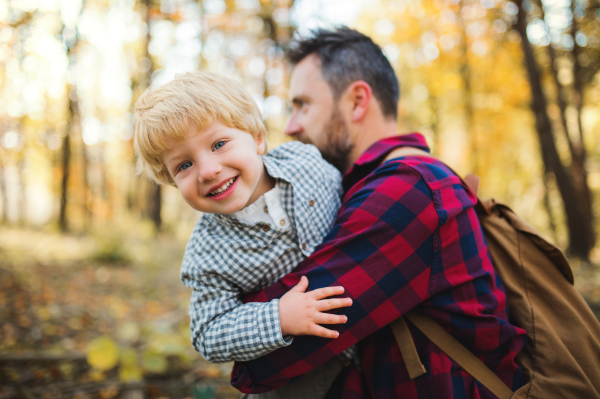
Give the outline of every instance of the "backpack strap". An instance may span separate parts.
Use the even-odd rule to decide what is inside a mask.
[[[512,390],[494,373],[480,360],[432,319],[425,315],[420,314],[413,310],[405,314],[406,318],[447,355],[458,364],[467,372],[500,399],[509,399],[513,394]]]
[[[412,380],[426,373],[426,370],[424,366],[421,362],[413,340],[403,315],[390,324],[393,334],[398,345],[408,371],[410,379]]]

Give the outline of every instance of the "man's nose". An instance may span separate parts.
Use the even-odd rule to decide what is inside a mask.
[[[286,135],[291,136],[296,136],[303,132],[302,131],[302,126],[298,122],[296,114],[294,112],[290,118],[286,127],[284,131]]]
[[[206,182],[215,179],[222,169],[222,165],[214,160],[210,159],[207,159],[199,162],[198,179],[201,182]]]

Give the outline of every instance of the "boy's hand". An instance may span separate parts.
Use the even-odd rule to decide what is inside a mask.
[[[308,279],[302,275],[300,282],[280,298],[279,303],[279,310],[281,329],[283,335],[312,335],[327,338],[338,338],[339,332],[327,329],[318,324],[342,324],[347,321],[347,317],[343,315],[336,315],[322,312],[329,310],[348,306],[352,305],[352,298],[322,299],[324,298],[341,294],[345,291],[343,287],[329,287],[317,289],[307,293],[305,292],[308,286]]]

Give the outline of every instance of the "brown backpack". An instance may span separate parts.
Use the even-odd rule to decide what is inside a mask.
[[[412,310],[391,324],[411,378],[424,374],[425,370],[419,359],[404,318],[410,321],[444,352],[500,399],[600,398],[600,324],[582,297],[575,288],[572,271],[563,252],[540,236],[535,229],[521,219],[506,205],[491,200],[486,202],[478,202],[476,209],[494,266],[502,281],[507,295],[511,323],[526,330],[528,334],[525,347],[516,357],[517,363],[522,367],[525,385],[514,393],[484,364],[433,320]],[[405,155],[417,155],[417,150],[407,150]]]

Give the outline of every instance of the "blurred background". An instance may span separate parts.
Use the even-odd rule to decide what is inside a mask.
[[[160,187],[134,172],[132,105],[148,86],[165,84],[180,73],[201,69],[218,72],[242,81],[260,106],[272,147],[286,141],[283,131],[290,111],[287,92],[290,69],[283,54],[294,35],[307,35],[313,28],[349,25],[375,39],[397,72],[402,87],[398,133],[418,131],[425,135],[434,153],[463,174],[473,173],[482,177],[480,197],[504,201],[533,226],[568,253],[577,277],[575,283],[595,311],[600,310],[600,250],[597,239],[600,199],[600,0],[368,0],[0,0],[0,397],[155,398],[225,398],[238,396],[228,385],[229,365],[208,365],[190,346],[187,311],[190,292],[178,280],[179,267],[185,244],[199,215],[187,206],[173,187]]]

